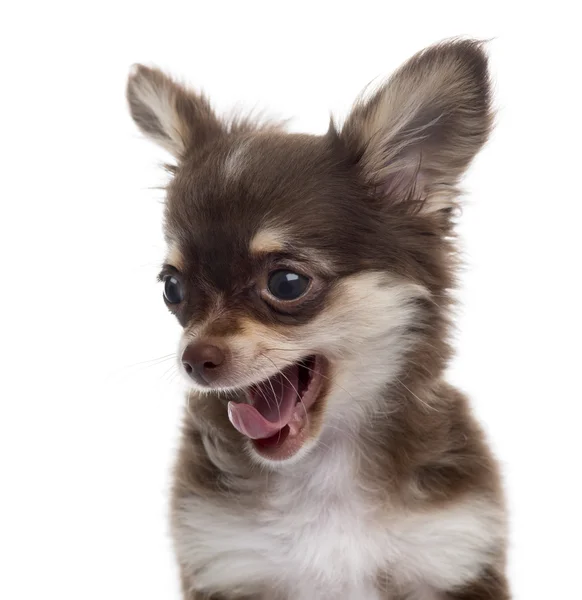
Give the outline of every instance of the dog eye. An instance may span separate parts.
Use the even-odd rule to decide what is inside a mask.
[[[302,275],[286,270],[278,270],[271,273],[268,280],[268,290],[274,297],[280,300],[287,301],[294,300],[302,296],[306,291],[309,286],[310,279]]]
[[[184,298],[184,294],[183,287],[181,282],[176,276],[172,275],[167,275],[164,279],[164,296],[166,300],[170,304],[177,304],[181,303]]]

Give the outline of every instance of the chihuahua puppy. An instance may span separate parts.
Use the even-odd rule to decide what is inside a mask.
[[[510,598],[505,573],[506,519],[498,468],[463,395],[442,378],[450,356],[450,314],[457,259],[453,234],[460,178],[490,134],[492,118],[487,58],[479,41],[456,40],[432,46],[413,57],[373,94],[358,101],[340,129],[332,123],[325,135],[288,134],[279,125],[220,120],[204,98],[155,69],[135,65],[126,88],[131,114],[141,131],[176,157],[165,205],[165,235],[169,249],[161,274],[165,303],[183,327],[178,364],[191,385],[174,479],[171,524],[185,600],[251,600],[502,600]]]

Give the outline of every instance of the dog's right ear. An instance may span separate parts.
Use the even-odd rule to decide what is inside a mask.
[[[132,117],[142,132],[151,139],[163,147],[179,160],[192,148],[202,146],[215,137],[224,134],[223,127],[205,98],[185,88],[157,69],[151,68],[138,64],[132,67],[127,86],[127,97]]]

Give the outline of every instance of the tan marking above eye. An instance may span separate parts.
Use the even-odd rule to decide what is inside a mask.
[[[179,271],[183,271],[184,263],[183,256],[176,244],[172,244],[168,249],[166,258],[166,262],[174,267]]]
[[[267,229],[260,230],[252,239],[249,246],[251,253],[272,253],[284,251],[286,238],[285,233],[281,230],[266,228]]]

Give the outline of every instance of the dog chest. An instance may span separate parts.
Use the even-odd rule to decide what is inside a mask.
[[[364,600],[383,600],[388,596],[377,589],[379,576],[386,575],[394,581],[422,589],[444,588],[461,584],[474,577],[493,546],[498,542],[502,527],[499,510],[473,498],[449,508],[430,511],[399,513],[368,504],[360,491],[353,473],[343,461],[323,464],[309,477],[273,476],[268,495],[259,502],[260,510],[240,506],[234,496],[219,505],[193,498],[182,506],[175,532],[176,546],[180,560],[195,576],[196,585],[201,589],[220,590],[260,590],[262,586],[278,588],[281,600],[292,598]]]

